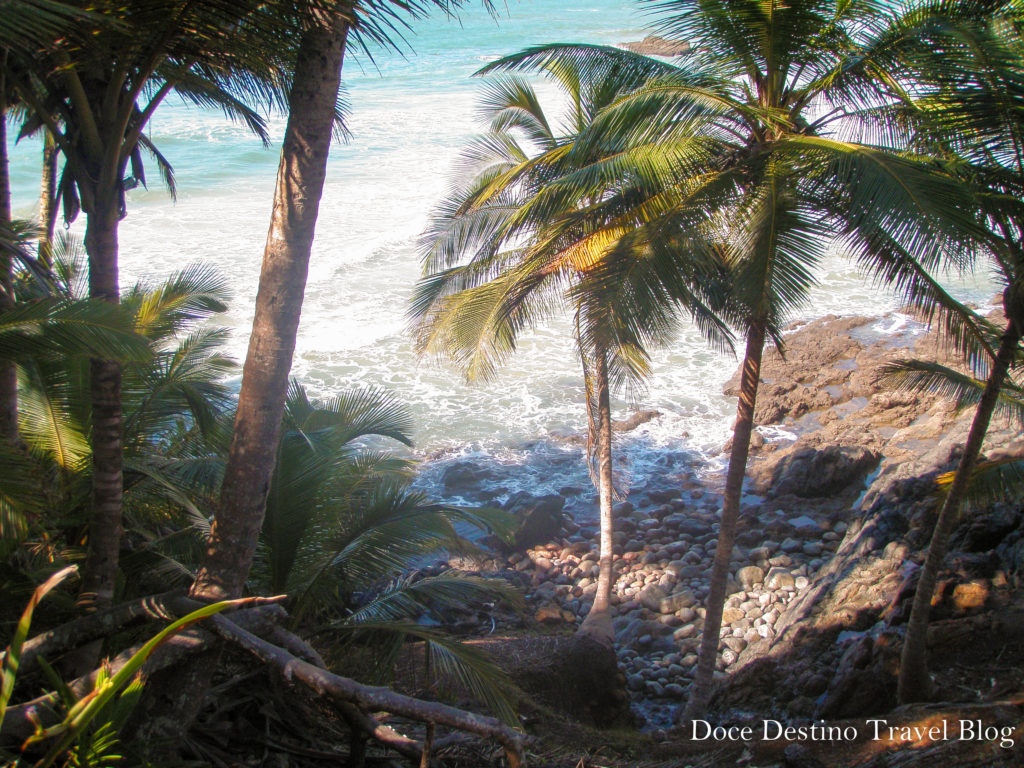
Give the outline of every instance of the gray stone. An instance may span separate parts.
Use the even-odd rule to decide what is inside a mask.
[[[820,529],[820,524],[812,518],[806,515],[802,515],[788,521],[793,528],[800,529],[807,529],[816,530]]]
[[[673,635],[673,639],[677,641],[692,637],[696,635],[698,631],[696,625],[691,623],[692,624],[686,624],[676,629]]]
[[[638,598],[643,607],[656,612],[660,612],[661,603],[667,596],[664,590],[655,584],[649,584],[639,593]]]
[[[514,549],[522,549],[549,542],[555,539],[562,527],[562,511],[565,501],[561,495],[551,495],[540,497],[533,497],[523,494],[516,494],[505,504],[505,509],[518,519],[518,527],[514,539]]]
[[[803,553],[809,556],[816,556],[821,554],[822,550],[822,545],[816,541],[808,541],[803,544],[802,549]]]
[[[790,494],[807,498],[819,498],[837,495],[856,483],[860,483],[879,462],[882,455],[863,447],[830,445],[822,449],[806,448],[788,456],[776,466],[772,483],[772,493],[777,495]]]
[[[741,637],[731,636],[723,639],[722,641],[723,645],[738,654],[742,652],[747,646],[747,641]]]
[[[671,614],[676,612],[685,608],[689,608],[696,604],[696,598],[690,590],[686,589],[682,589],[660,600],[658,607],[659,612],[663,614]]]

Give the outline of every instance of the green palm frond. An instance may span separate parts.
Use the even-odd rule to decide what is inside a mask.
[[[100,300],[85,300],[41,299],[33,302],[19,304],[0,314],[0,356],[15,359],[38,357],[86,357],[91,356],[125,361],[146,359],[151,353],[145,339],[134,331],[130,317],[122,308]]]
[[[454,571],[447,571],[437,575],[420,578],[404,577],[393,582],[367,603],[359,607],[342,622],[348,625],[360,625],[370,622],[384,620],[397,620],[417,616],[425,612],[430,613],[434,620],[444,622],[446,611],[474,606],[485,608],[497,601],[510,608],[521,610],[523,606],[522,596],[516,589],[501,579],[488,579],[464,575]]]
[[[908,391],[928,391],[952,401],[958,410],[978,406],[987,382],[935,362],[919,360],[898,360],[884,366],[879,377],[879,382]],[[1001,386],[995,410],[1024,425],[1024,388],[1008,379]]]
[[[0,40],[3,46],[27,52],[32,50],[39,42],[53,39],[64,33],[72,32],[77,24],[87,19],[95,23],[104,20],[102,16],[69,3],[52,0],[15,0],[4,3],[4,23],[0,32]]]
[[[438,682],[468,693],[474,700],[482,703],[498,718],[510,725],[519,723],[515,703],[508,676],[483,652],[475,647],[458,641],[438,630],[408,621],[372,620],[359,623],[344,622],[331,628],[350,635],[353,641],[366,643],[374,649],[378,662],[375,667],[383,673],[379,681],[388,682],[388,672],[392,668],[403,647],[409,640],[422,641],[426,648],[428,669],[435,675]]]
[[[19,367],[20,378],[19,397],[19,430],[22,437],[31,448],[48,456],[65,471],[73,472],[84,468],[91,456],[91,450],[88,439],[88,425],[81,418],[88,411],[84,391],[73,386],[64,367],[45,368],[38,365],[24,364]]]
[[[187,334],[172,350],[158,352],[146,366],[131,367],[125,371],[123,390],[126,417],[124,429],[127,442],[149,439],[172,428],[181,419],[186,417],[205,434],[213,430],[219,417],[231,407],[234,399],[225,379],[237,370],[237,363],[219,352],[227,339],[227,330],[207,328]]]
[[[1007,458],[996,460],[979,462],[969,480],[961,509],[982,509],[997,503],[1016,502],[1024,493],[1024,460],[1017,458]],[[945,494],[952,483],[955,473],[951,472],[938,476],[937,481],[940,494]]]
[[[186,326],[193,324],[225,311],[228,291],[225,277],[209,265],[195,264],[176,273],[155,287],[137,285],[122,295],[122,304],[132,312],[138,331],[153,340],[169,338]]]
[[[47,499],[40,492],[40,483],[44,475],[28,455],[21,448],[5,443],[0,446],[0,556],[6,556],[26,538],[35,522],[47,512]]]

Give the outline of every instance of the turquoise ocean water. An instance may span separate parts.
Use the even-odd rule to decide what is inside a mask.
[[[306,295],[294,374],[320,394],[362,384],[384,385],[410,404],[417,421],[417,449],[423,453],[470,454],[484,451],[508,463],[531,462],[539,441],[556,451],[563,436],[582,432],[582,382],[564,321],[529,334],[498,380],[485,385],[465,386],[454,370],[416,361],[405,327],[406,302],[420,270],[414,244],[431,208],[446,191],[459,150],[481,127],[473,113],[480,85],[470,74],[489,61],[532,44],[574,41],[612,45],[645,37],[650,18],[627,0],[511,0],[496,20],[476,6],[464,10],[458,23],[438,15],[414,24],[403,55],[381,51],[348,59],[343,73],[351,106],[349,143],[333,148]],[[157,185],[130,193],[128,215],[121,225],[122,285],[138,279],[158,279],[187,264],[199,261],[214,264],[228,278],[234,297],[225,323],[233,329],[231,351],[242,359],[248,335],[284,120],[272,117],[273,146],[269,148],[219,114],[188,109],[173,99],[154,116],[148,133],[174,167],[180,191],[176,203]],[[657,409],[664,415],[623,441],[633,472],[664,465],[665,455],[688,451],[714,457],[727,435],[735,404],[720,393],[736,362],[707,348],[693,329],[683,328],[672,347],[658,352],[649,388],[632,402],[617,401],[617,418],[632,406]],[[894,308],[896,302],[866,283],[853,268],[837,257],[823,265],[820,286],[802,315],[878,313]],[[37,192],[38,145],[26,141],[13,150],[12,177],[17,215],[32,215]],[[991,289],[974,282],[956,289],[981,301]],[[551,476],[540,467],[533,484],[554,485],[572,478]]]

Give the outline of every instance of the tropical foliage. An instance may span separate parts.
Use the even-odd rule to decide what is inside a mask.
[[[588,133],[601,112],[669,67],[651,59],[610,48],[593,48],[583,62],[538,49],[497,61],[479,74],[537,70],[559,85],[565,104],[562,116],[547,115],[533,86],[518,74],[504,74],[489,81],[481,112],[490,129],[464,152],[463,180],[438,210],[424,239],[424,271],[412,308],[421,353],[453,357],[470,380],[492,376],[498,362],[515,349],[517,334],[561,307],[571,313],[577,352],[583,371],[589,427],[588,442],[592,474],[600,499],[600,567],[597,593],[581,630],[611,646],[610,600],[612,584],[613,498],[611,387],[639,387],[649,372],[649,348],[667,343],[680,317],[688,314],[720,345],[728,344],[728,332],[711,308],[721,276],[715,242],[702,226],[660,237],[639,231],[672,190],[665,163],[652,156],[623,158],[605,147],[587,149]],[[593,169],[613,167],[615,176]]]

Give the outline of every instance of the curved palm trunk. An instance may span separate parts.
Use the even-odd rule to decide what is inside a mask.
[[[9,441],[18,441],[17,397],[17,373],[15,363],[10,360],[0,360],[0,440]],[[11,221],[11,204],[7,144],[6,106],[0,93],[0,225],[9,225]],[[13,282],[13,264],[9,254],[0,252],[0,312],[14,305],[12,292]],[[0,91],[3,89],[2,76],[0,76]]]
[[[1011,317],[976,411],[961,458],[948,493],[936,521],[925,562],[922,567],[902,650],[898,687],[898,696],[900,703],[923,701],[930,697],[932,690],[927,661],[927,633],[931,603],[940,569],[946,553],[949,537],[958,518],[970,478],[976,465],[999,394],[1021,338],[1021,325]],[[1009,306],[1006,315],[1011,315]]]
[[[217,512],[202,566],[191,591],[193,596],[207,601],[240,596],[252,563],[272,475],[320,199],[325,177],[348,26],[343,7],[316,11],[301,41],[289,102],[289,117],[280,160],[272,217],[263,260],[253,326],[245,364],[234,429]]]
[[[714,671],[718,655],[721,625],[729,573],[729,564],[734,543],[753,422],[766,330],[764,322],[756,322],[749,328],[741,377],[739,401],[724,495],[722,516],[711,576],[698,663],[690,696],[682,716],[683,721],[702,715],[711,696]]]
[[[597,442],[600,530],[599,561],[599,574],[593,603],[587,616],[580,628],[580,632],[586,632],[611,643],[613,636],[610,613],[610,602],[613,579],[613,534],[614,530],[612,507],[613,486],[612,465],[612,432],[610,402],[610,389],[606,353],[602,350],[597,354],[596,366],[598,418]]]

